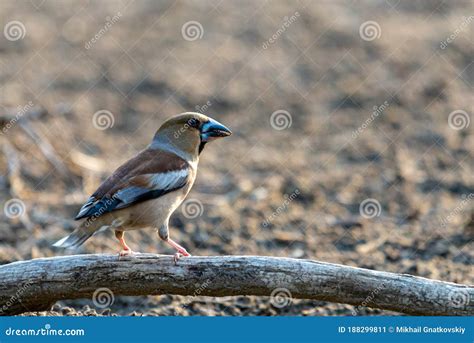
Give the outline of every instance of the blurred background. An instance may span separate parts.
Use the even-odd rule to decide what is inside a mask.
[[[168,116],[187,111],[204,112],[232,128],[234,136],[207,146],[201,157],[199,175],[186,203],[171,217],[171,236],[195,255],[265,255],[311,259],[463,283],[474,283],[472,264],[474,260],[473,87],[473,2],[393,0],[379,1],[83,1],[1,1],[0,70],[0,140],[0,263],[71,253],[51,248],[51,244],[71,231],[77,223],[72,220],[84,201],[115,168],[148,145],[156,129]],[[359,306],[289,299],[282,305],[267,297],[185,297],[165,295],[144,297],[117,297],[107,309],[97,308],[90,299],[60,302],[50,311],[33,315],[369,315],[390,313]],[[151,229],[129,233],[126,238],[133,251],[172,254]],[[109,230],[91,238],[77,253],[116,253],[120,247]]]

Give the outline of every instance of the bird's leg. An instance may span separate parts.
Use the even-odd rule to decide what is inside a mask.
[[[157,231],[158,234],[160,238],[172,247],[177,250],[176,254],[174,255],[174,259],[175,263],[178,261],[181,256],[191,256],[184,247],[183,247],[170,238],[169,235],[168,224],[166,223],[160,227]]]
[[[175,249],[178,251],[175,253],[174,258],[175,264],[180,259],[181,255],[186,257],[191,256],[184,247],[183,247],[174,241],[170,238],[169,237],[166,241],[166,243],[167,243]]]
[[[122,231],[116,230],[115,233],[116,238],[118,239],[121,245],[122,249],[119,253],[119,256],[125,256],[133,254],[133,251],[128,246],[125,241],[124,236],[124,231]]]

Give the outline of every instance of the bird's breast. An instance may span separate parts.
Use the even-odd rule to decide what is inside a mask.
[[[158,198],[149,200],[138,204],[132,207],[122,210],[120,214],[123,230],[133,230],[150,227],[155,228],[159,228],[168,221],[172,213],[177,209],[184,199],[189,190],[187,186],[186,186],[181,189],[164,195]]]

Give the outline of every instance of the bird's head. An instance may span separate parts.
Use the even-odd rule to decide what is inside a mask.
[[[166,144],[170,144],[175,148],[188,154],[195,159],[203,149],[206,143],[216,139],[228,136],[232,134],[230,130],[222,124],[215,120],[203,114],[194,112],[187,112],[172,117],[165,121],[155,134],[152,145]]]

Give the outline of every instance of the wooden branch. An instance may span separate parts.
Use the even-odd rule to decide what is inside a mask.
[[[290,293],[292,298],[313,299],[391,310],[414,315],[474,315],[474,287],[432,280],[415,276],[377,271],[315,261],[284,258],[244,256],[196,257],[181,258],[175,266],[172,257],[149,254],[140,254],[119,259],[117,255],[80,255],[29,260],[0,266],[0,312],[6,316],[30,311],[47,310],[57,300],[81,298],[91,298],[96,290],[103,287],[108,288],[115,296],[122,295],[136,296],[141,295],[176,294],[180,295],[221,296],[248,295],[267,296],[280,292],[273,300],[290,302]]]

